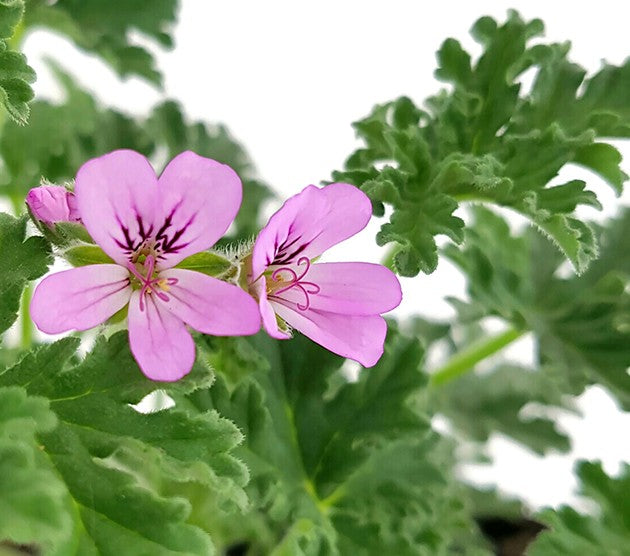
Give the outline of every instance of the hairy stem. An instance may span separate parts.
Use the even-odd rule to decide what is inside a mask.
[[[31,347],[33,339],[33,324],[30,317],[29,308],[33,290],[32,284],[28,284],[25,288],[22,294],[20,312],[20,332],[21,336],[20,341],[20,346],[24,351]]]
[[[522,336],[527,331],[514,328],[510,328],[492,337],[485,338],[472,344],[456,354],[452,357],[440,368],[432,374],[430,381],[431,386],[437,386],[442,385],[464,374],[473,368],[477,363],[499,351]]]

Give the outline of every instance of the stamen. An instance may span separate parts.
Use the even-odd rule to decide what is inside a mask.
[[[170,286],[177,284],[178,280],[179,279],[173,278],[162,278],[157,281],[157,283],[158,287],[167,292],[170,290]]]
[[[157,297],[166,302],[168,302],[170,299],[166,294],[157,290],[153,290]]]
[[[297,303],[297,308],[305,312],[310,306],[310,299],[309,295],[318,294],[321,290],[319,286],[315,283],[303,280],[311,265],[310,260],[306,257],[301,257],[297,262],[297,266],[307,265],[299,276],[294,270],[288,267],[281,267],[273,271],[271,278],[274,282],[287,282],[281,277],[281,272],[286,272],[290,274],[290,279],[287,284],[279,289],[275,290],[271,287],[270,296],[276,296],[293,288],[296,288],[304,294],[305,303]]]
[[[293,283],[299,280],[295,271],[290,268],[286,267],[282,267],[275,270],[272,274],[272,280],[282,282],[286,281],[280,276],[280,272],[286,272],[290,273],[292,277],[291,277],[290,281]],[[281,293],[282,291],[286,291],[286,289],[289,289],[293,286],[291,285],[284,289],[277,292],[277,293]]]
[[[138,270],[135,264],[128,262],[127,267],[130,272],[138,279],[141,284],[139,306],[142,313],[145,308],[144,298],[146,294],[154,294],[161,300],[167,302],[171,299],[164,292],[169,290],[171,286],[178,283],[178,279],[174,278],[167,278],[153,277],[153,273],[155,268],[156,258],[152,255],[148,255],[143,265],[146,270],[146,276],[143,276]]]
[[[151,293],[151,287],[154,281],[152,278],[155,263],[155,259],[152,255],[148,255],[146,259],[144,265],[147,270],[146,277],[143,282],[143,286],[140,293],[140,308],[143,312],[143,301],[145,293]]]

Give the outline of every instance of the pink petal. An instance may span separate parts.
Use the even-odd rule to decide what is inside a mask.
[[[398,306],[402,298],[401,286],[395,275],[387,268],[379,264],[363,263],[319,263],[311,266],[304,278],[303,288],[308,291],[317,290],[307,283],[316,285],[319,291],[307,295],[310,308],[317,310],[350,315],[372,315],[386,312]],[[279,297],[305,306],[306,294],[299,286],[294,287],[281,293]]]
[[[199,156],[188,150],[177,156],[169,163],[160,177],[158,186],[161,198],[163,217],[170,223],[165,233],[166,239],[162,242],[165,253],[163,261],[158,267],[165,268],[172,267],[189,255],[208,249],[225,233],[237,214],[242,198],[242,187],[240,178],[230,167],[213,160]]]
[[[193,328],[203,333],[216,336],[245,335],[255,334],[260,328],[260,314],[255,300],[247,293],[236,286],[195,271],[180,269],[168,269],[159,274],[159,278],[176,279],[177,283],[171,286],[167,294],[169,301],[163,304],[168,310]]]
[[[70,192],[69,192],[66,198],[67,203],[69,212],[69,220],[72,222],[81,222],[80,214],[79,213],[75,194]]]
[[[190,372],[195,360],[195,344],[184,323],[176,316],[167,310],[164,303],[153,295],[145,295],[144,312],[139,307],[140,292],[136,290],[132,294],[129,307],[129,338],[131,351],[141,370],[148,378],[158,381],[176,381]]]
[[[335,183],[320,189],[311,185],[289,199],[284,204],[271,218],[256,240],[252,257],[252,280],[258,278],[268,266],[274,264],[279,265],[297,261],[301,256],[311,259],[320,255],[328,248],[356,234],[366,226],[372,213],[371,202],[365,194],[351,184]]]
[[[157,178],[151,166],[145,157],[131,150],[117,150],[101,157],[90,160],[79,169],[76,178],[75,193],[79,214],[90,235],[113,260],[122,265],[127,263],[129,253],[156,229]]]
[[[40,186],[30,190],[26,197],[26,202],[32,214],[37,220],[41,221],[50,226],[57,222],[75,222],[79,220],[76,208],[76,201],[72,192],[61,186]]]
[[[287,339],[291,338],[291,335],[279,329],[278,324],[274,310],[271,304],[268,300],[266,292],[266,278],[263,276],[250,286],[250,289],[255,296],[259,301],[259,308],[263,327],[268,334],[275,339]]]
[[[352,359],[367,367],[373,366],[380,358],[383,353],[387,327],[383,318],[377,315],[360,316],[356,315],[344,315],[311,309],[304,311],[299,310],[295,305],[283,301],[277,302],[273,301],[272,305],[278,315],[293,327],[312,340],[338,355]]]
[[[128,303],[131,293],[128,271],[121,266],[112,264],[100,264],[76,268],[49,275],[36,288],[30,306],[31,317],[40,330],[49,334],[55,334],[71,330],[87,330],[105,321]]]

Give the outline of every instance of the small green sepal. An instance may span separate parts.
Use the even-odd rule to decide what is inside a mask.
[[[198,272],[220,279],[227,280],[235,277],[238,273],[238,267],[225,257],[215,252],[206,252],[198,253],[186,258],[177,265],[176,268],[192,270]]]
[[[96,264],[115,264],[115,262],[104,252],[96,245],[80,245],[78,246],[71,247],[64,251],[62,256],[73,266],[77,267]]]

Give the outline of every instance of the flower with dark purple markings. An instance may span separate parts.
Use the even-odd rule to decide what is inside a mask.
[[[275,339],[288,339],[290,334],[287,324],[333,352],[357,361],[367,367],[374,365],[382,355],[387,326],[380,314],[395,308],[401,301],[401,289],[397,277],[383,265],[359,262],[343,263],[315,263],[314,259],[332,246],[356,234],[366,226],[372,213],[371,203],[367,196],[354,186],[336,182],[323,188],[309,186],[288,200],[271,218],[254,243],[249,278],[250,293],[258,299],[264,329]]]
[[[192,367],[195,357],[195,345],[186,325],[203,333],[213,335],[250,335],[260,330],[260,317],[256,304],[246,292],[235,286],[198,272],[173,267],[192,254],[208,249],[221,237],[233,220],[241,204],[242,188],[240,179],[230,167],[187,151],[174,158],[158,178],[146,158],[131,150],[119,150],[89,161],[78,170],[75,191],[78,212],[85,227],[95,241],[115,263],[84,266],[50,275],[37,286],[31,304],[31,316],[40,330],[52,334],[73,330],[87,330],[105,321],[128,304],[128,325],[131,350],[143,373],[152,380],[173,381],[185,376]]]

